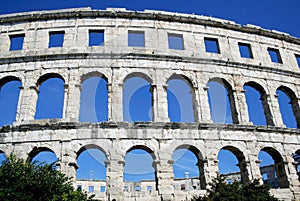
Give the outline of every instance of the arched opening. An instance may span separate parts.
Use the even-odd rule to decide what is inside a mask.
[[[82,82],[82,87],[80,101],[80,110],[79,121],[82,122],[98,122],[107,121],[108,119],[108,99],[107,80],[106,78],[102,76],[103,77],[93,76],[95,77],[90,77]]]
[[[100,180],[105,181],[106,179],[106,168],[105,161],[107,160],[105,152],[97,146],[93,145],[89,145],[82,148],[81,148],[77,154],[77,160],[78,168],[76,174],[76,178],[79,179],[92,180],[92,181],[96,180]]]
[[[282,157],[278,151],[270,147],[264,147],[259,153],[258,158],[260,162],[260,170],[263,180],[264,184],[268,184],[273,188],[287,188],[290,186],[289,185],[285,169],[285,165]]]
[[[196,107],[194,103],[195,103],[195,94],[191,84],[184,76],[174,74],[176,75],[171,76],[167,83],[168,87],[167,88],[168,112],[168,116],[169,116],[171,122],[194,122],[195,120],[195,115]]]
[[[236,113],[237,114],[233,97],[233,92],[231,87],[228,82],[223,79],[218,78],[214,78],[209,81],[207,85],[208,89],[207,91],[208,93],[208,98],[210,109],[211,114],[211,118],[214,123],[226,123],[224,124],[238,123],[237,117]]]
[[[60,75],[56,74],[46,74],[39,79],[37,83],[39,87],[39,91],[36,108],[35,119],[43,119],[58,118],[62,118],[63,109],[64,101],[64,81],[62,77]]]
[[[258,84],[254,82],[249,82],[244,85],[244,87],[246,100],[248,108],[249,116],[250,121],[255,125],[274,125],[267,100],[267,96],[264,89]]]
[[[150,80],[145,76],[142,74],[138,74],[136,75],[130,75],[125,79],[123,91],[123,119],[124,121],[135,122],[141,121],[142,122],[148,122],[153,120],[153,111],[152,109],[153,103],[152,88],[150,84]]]
[[[206,184],[204,172],[204,164],[205,162],[199,150],[193,146],[185,145],[184,145],[177,147],[172,156],[172,160],[174,161],[173,165],[174,181],[174,186],[175,190],[189,190],[204,189],[206,188]]]
[[[0,167],[3,161],[4,162],[6,159],[7,158],[5,153],[1,151],[0,152]]]
[[[6,125],[10,125],[14,122],[16,121],[16,117],[18,102],[19,98],[20,88],[22,84],[18,78],[10,76],[11,77],[6,77],[0,80],[0,126]]]
[[[243,182],[241,183],[246,183],[249,181],[249,177],[247,169],[247,164],[245,158],[245,157],[242,152],[238,149],[234,147],[230,146],[226,146],[221,149],[218,154],[218,161],[219,174],[224,175],[228,183],[231,183],[236,180]]]
[[[153,151],[147,147],[143,146],[135,146],[128,150],[125,157],[125,161],[124,172],[123,176],[125,184],[125,191],[141,191],[146,190],[151,191],[157,189],[157,183],[156,166],[154,162],[155,158]],[[142,189],[141,190],[142,186],[147,186],[147,189]]]
[[[38,147],[40,148],[35,147],[30,153],[27,161],[30,162],[32,162],[38,164],[42,164],[44,163],[50,165],[51,163],[56,170],[56,164],[55,164],[58,160],[58,159],[56,155],[51,149],[44,147]]]
[[[299,128],[300,126],[300,120],[299,116],[300,111],[297,98],[294,92],[288,88],[283,86],[280,86],[276,91],[276,93],[278,97],[278,101],[282,118],[283,122],[286,126],[286,127],[293,128]]]
[[[295,167],[297,172],[299,182],[300,180],[300,149],[298,149],[294,154],[293,152],[293,156],[292,154],[295,163]]]

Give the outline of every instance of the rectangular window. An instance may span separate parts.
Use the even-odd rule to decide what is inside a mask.
[[[106,190],[106,186],[100,186],[100,192],[105,192]]]
[[[89,191],[87,192],[92,193],[94,192],[94,186],[90,186],[88,187]]]
[[[300,68],[300,55],[295,55],[296,60],[299,68]]]
[[[184,50],[184,48],[183,35],[181,34],[176,34],[168,33],[168,39],[169,49]]]
[[[23,45],[25,34],[19,34],[17,35],[11,35],[10,38],[10,49],[8,50],[12,51],[17,50],[22,50],[23,46]]]
[[[104,44],[104,30],[89,30],[89,46],[103,46]]]
[[[56,47],[63,47],[64,37],[64,33],[65,35],[64,31],[57,31],[55,32],[49,32],[49,48]]]
[[[220,51],[218,41],[218,39],[212,38],[204,38],[204,40],[206,52],[213,53],[218,53],[219,55]]]
[[[272,62],[277,63],[282,63],[282,60],[278,49],[268,48],[268,52]]]
[[[147,191],[152,191],[152,186],[147,186]]]
[[[135,189],[137,191],[141,191],[141,186],[136,186]]]
[[[82,190],[82,185],[77,185],[77,190]]]
[[[250,58],[252,59],[253,57],[251,48],[250,44],[240,43],[238,43],[240,54],[241,57],[244,58]]]
[[[128,31],[128,46],[134,46],[141,47],[145,47],[145,36],[144,31]]]

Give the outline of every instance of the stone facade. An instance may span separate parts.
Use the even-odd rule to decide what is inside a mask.
[[[0,16],[0,77],[2,85],[11,80],[16,79],[22,82],[17,110],[16,122],[12,125],[3,126],[0,131],[0,150],[7,154],[13,152],[18,156],[30,160],[34,153],[44,150],[52,150],[59,159],[58,168],[69,176],[75,178],[77,165],[76,160],[81,148],[92,146],[97,147],[106,154],[106,192],[99,196],[105,200],[129,201],[134,200],[185,200],[196,194],[204,194],[205,190],[196,189],[182,191],[174,187],[175,183],[172,165],[172,154],[178,147],[186,147],[198,154],[198,164],[202,171],[200,182],[203,189],[218,173],[218,152],[224,147],[237,155],[243,182],[257,178],[262,180],[259,166],[258,153],[263,149],[273,156],[280,188],[271,190],[274,194],[284,200],[300,199],[300,187],[297,170],[297,164],[291,154],[300,152],[300,131],[296,129],[286,128],[281,117],[280,109],[277,99],[276,89],[283,88],[289,93],[296,118],[299,123],[300,72],[295,56],[300,54],[300,40],[283,33],[267,30],[251,25],[241,26],[233,22],[209,17],[154,11],[139,12],[122,9],[92,10],[88,8],[25,13]],[[124,122],[122,110],[122,89],[124,81],[128,76],[140,76],[150,81],[153,98],[153,122]],[[150,193],[129,192],[124,189],[123,172],[126,152],[134,147],[147,150],[153,156],[157,179]],[[108,122],[84,123],[78,121],[80,105],[80,92],[82,81],[87,78],[99,74],[107,78],[108,96]],[[174,123],[169,121],[166,90],[169,78],[175,75],[184,77],[191,84],[193,99],[195,123]],[[63,115],[61,119],[34,120],[34,116],[40,83],[45,79],[52,76],[61,77],[65,83]],[[228,86],[233,114],[233,124],[212,124],[207,93],[207,82],[218,78]],[[263,103],[266,110],[267,126],[255,126],[250,122],[243,86],[247,83],[257,83],[264,92]],[[103,46],[88,47],[88,30],[104,30],[105,42]],[[145,47],[128,47],[128,31],[144,31]],[[65,31],[63,47],[48,48],[49,32]],[[168,33],[180,35],[183,40],[183,50],[170,49],[168,45]],[[10,37],[21,34],[25,35],[22,50],[9,51]],[[204,38],[218,39],[220,54],[205,52]],[[238,46],[239,42],[251,45],[253,59],[241,58]],[[281,58],[281,62],[272,62],[268,54],[268,47],[277,50]]]

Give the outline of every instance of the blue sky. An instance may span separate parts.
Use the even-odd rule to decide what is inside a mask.
[[[233,0],[229,1],[219,0],[193,0],[189,1],[173,0],[155,1],[127,0],[53,0],[52,1],[46,0],[16,0],[4,1],[4,0],[0,2],[0,14],[30,11],[68,8],[81,7],[91,7],[94,9],[105,9],[108,7],[115,7],[126,8],[129,10],[139,10],[141,11],[146,9],[157,10],[162,10],[175,12],[195,14],[215,17],[234,21],[240,24],[254,24],[266,29],[272,29],[288,33],[293,36],[300,37],[300,33],[299,29],[300,25],[300,14],[299,10],[300,4],[300,0],[290,0],[286,1],[272,0],[255,0],[249,1]],[[184,155],[179,151],[174,153],[173,157],[178,158],[179,162],[174,165],[174,169],[178,168],[175,174],[186,171],[186,167],[187,161],[193,161],[193,154],[186,152],[187,156],[183,159],[177,155]],[[180,98],[176,91],[169,91],[169,98],[173,99],[175,104],[180,104]],[[131,92],[138,96],[140,92],[149,90],[147,83],[143,83],[144,87],[137,91]],[[227,152],[224,152],[222,157],[227,158],[232,164],[236,163],[235,159],[229,160],[230,156],[226,156]],[[224,164],[224,173],[233,169],[226,166],[230,163],[228,162]],[[181,121],[190,121],[193,117],[188,115]],[[148,111],[148,120],[152,118],[150,114],[152,110],[148,108],[143,108]],[[131,154],[139,155],[143,155],[143,151],[138,152],[134,152]],[[228,119],[228,114],[224,115],[223,119]],[[99,118],[97,113],[92,118]],[[195,169],[190,170],[192,176]],[[98,92],[96,96],[102,96]],[[91,83],[86,82],[86,86]],[[173,98],[177,96],[177,100]],[[129,169],[127,173],[131,173]],[[146,170],[142,169],[143,173]],[[103,88],[101,85],[99,88]],[[215,86],[209,86],[212,88]],[[126,156],[130,158],[132,156]]]
[[[170,11],[210,16],[215,17],[232,20],[240,24],[255,24],[267,29],[273,29],[289,33],[294,36],[300,37],[299,29],[300,25],[300,13],[299,11],[300,1],[296,0],[281,1],[277,0],[253,0],[251,1],[235,0],[226,1],[222,0],[192,0],[188,1],[180,0],[165,0],[161,1],[157,0],[148,1],[144,0],[77,0],[51,0],[11,0],[9,1],[1,1],[0,6],[0,13],[9,13],[29,11],[67,8],[76,7],[85,7],[89,6],[95,9],[104,9],[108,7],[124,7],[130,10],[142,10],[146,9]]]

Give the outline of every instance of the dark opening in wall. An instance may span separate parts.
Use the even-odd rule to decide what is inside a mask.
[[[242,43],[239,42],[238,44],[240,53],[240,56],[243,58],[249,58],[253,59],[252,51],[251,48],[250,44]]]
[[[98,146],[94,145],[88,145],[86,146],[81,148],[77,154],[77,160],[78,168],[76,171],[76,178],[79,179],[92,180],[90,181],[97,180],[106,180],[106,168],[105,161],[107,160],[106,155]]]
[[[168,33],[168,39],[169,49],[184,50],[184,46],[183,35],[181,34]]]
[[[87,79],[83,81],[82,85],[80,101],[80,108],[79,121],[82,122],[98,122],[107,121],[108,119],[108,100],[107,79],[104,77],[95,77],[95,76]]]
[[[144,31],[128,31],[128,46],[145,47],[145,35]]]
[[[220,54],[220,50],[219,46],[218,39],[214,38],[209,38],[205,37],[204,40],[204,41],[206,52],[212,53],[216,53]]]
[[[228,87],[231,87],[222,79],[217,78],[210,81],[207,83],[208,91],[207,89],[209,105],[210,106],[211,118],[214,123],[223,123],[228,124],[233,123],[237,123],[237,119],[235,109],[235,105],[233,99],[232,90]]]
[[[35,119],[62,118],[63,113],[64,99],[64,80],[60,77],[54,77],[46,78],[46,80],[45,81],[42,76],[42,78],[40,78],[38,82],[40,86],[38,96],[36,108]],[[57,75],[52,75],[55,76]]]
[[[300,124],[299,111],[300,113],[300,111],[297,98],[294,92],[288,88],[283,86],[280,86],[276,91],[276,93],[278,97],[278,101],[282,118],[283,122],[286,126],[286,127],[293,128],[299,128]]]
[[[64,40],[64,36],[65,32],[63,31],[56,31],[54,32],[49,32],[49,46],[48,46],[49,48],[56,47],[63,47]]]
[[[153,103],[152,88],[148,80],[145,79],[140,77],[130,77],[126,79],[125,80],[123,88],[123,121],[136,122],[140,121],[144,122],[148,122],[153,120],[153,111],[152,109]]]
[[[0,126],[7,125],[12,125],[16,120],[17,108],[19,99],[20,89],[20,88],[22,84],[17,78],[11,77],[5,77],[7,78],[3,78],[0,82]]]
[[[143,146],[140,147],[138,146],[132,148],[127,152],[125,158],[124,175],[124,181],[127,182],[138,182],[147,180],[151,180],[156,181],[156,169],[155,165],[153,165],[155,159],[152,150]]]
[[[268,48],[268,51],[271,61],[275,63],[281,63],[282,65],[282,61],[279,50],[277,49],[272,48]]]
[[[103,46],[104,44],[104,30],[89,30],[89,46]]]
[[[55,163],[59,161],[56,155],[51,149],[44,147],[35,147],[29,154],[28,162],[31,162],[39,164],[44,163],[49,164],[47,165],[53,164],[53,168],[56,169],[56,165]]]
[[[300,66],[300,55],[295,55],[296,60],[298,65],[299,68]]]
[[[195,102],[195,95],[192,87],[191,86],[190,82],[182,76],[178,75],[175,75],[171,77],[167,83],[168,87],[167,90],[168,110],[168,114],[171,122],[195,122],[195,117],[194,119],[195,114],[194,110],[196,110],[194,102]]]
[[[25,36],[25,34],[20,34],[16,35],[11,35],[10,38],[10,49],[8,50],[12,51],[17,50],[22,50]]]

